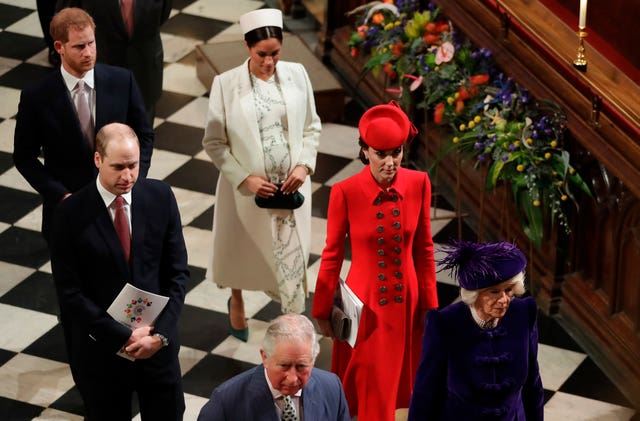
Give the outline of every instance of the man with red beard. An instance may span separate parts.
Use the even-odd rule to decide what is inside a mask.
[[[97,172],[93,159],[95,134],[106,124],[114,122],[124,123],[133,128],[140,142],[140,177],[146,177],[150,164],[153,146],[153,132],[145,112],[145,105],[133,75],[129,70],[96,63],[95,25],[91,16],[80,8],[65,8],[56,14],[51,21],[50,29],[55,48],[61,59],[61,66],[53,70],[42,80],[22,91],[16,122],[13,159],[18,170],[43,199],[42,235],[48,242],[54,209],[64,199],[95,179]]]

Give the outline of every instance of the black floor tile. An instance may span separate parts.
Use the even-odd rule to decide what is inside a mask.
[[[68,364],[69,361],[65,345],[63,329],[61,324],[57,324],[57,325],[35,341],[22,351],[23,353]]]
[[[163,91],[161,96],[156,105],[156,117],[161,118],[167,118],[189,103],[195,99],[193,96],[178,93],[167,91]]]
[[[215,195],[218,176],[219,172],[212,162],[198,159],[191,159],[164,179],[164,181],[170,184],[171,186],[212,195]],[[200,176],[193,176],[197,174]]]
[[[193,227],[205,230],[211,230],[213,222],[213,215],[215,206],[212,206],[200,215],[193,220],[188,226],[192,226]]]
[[[538,322],[539,342],[552,346],[578,352],[584,352],[581,348],[560,325],[557,320],[552,317],[545,315],[542,311],[538,311]]]
[[[155,129],[155,133],[154,148],[166,150],[174,152],[193,156],[202,150],[202,140],[204,133],[203,129],[193,127],[165,121]]]
[[[0,412],[1,416],[4,421],[21,421],[30,420],[40,414],[45,408],[38,406],[18,401],[0,396]]]
[[[39,38],[6,31],[0,32],[0,57],[6,57],[21,60],[26,60],[46,48],[46,45],[42,37]]]
[[[181,10],[185,8],[193,3],[198,0],[173,0],[172,4],[172,8],[174,9]]]
[[[13,358],[16,354],[15,352],[10,351],[3,349],[0,348],[0,366],[5,364],[8,361]]]
[[[49,260],[49,252],[45,240],[39,232],[24,229],[13,226],[8,229],[0,233],[0,260],[28,267],[39,268]]]
[[[1,174],[10,169],[13,165],[13,159],[11,154],[6,152],[1,152],[0,150],[0,174]]]
[[[249,363],[217,355],[209,354],[201,360],[188,372],[183,377],[183,389],[185,393],[206,398],[209,398],[213,389],[228,379],[255,366]]]
[[[42,203],[41,197],[37,194],[9,188],[8,187],[0,186],[0,197],[3,197],[0,201],[0,221],[12,224],[16,222],[24,216],[33,210]]]
[[[190,280],[186,288],[187,292],[191,291],[192,289],[205,279],[206,269],[193,266],[189,265],[190,276]]]
[[[5,4],[0,4],[0,28],[5,29],[10,26],[14,23],[31,14],[34,11],[31,9],[23,8]]]
[[[32,85],[37,81],[41,80],[50,72],[54,70],[53,68],[36,65],[28,63],[22,63],[0,76],[0,85],[3,86],[21,90],[28,86]]]
[[[58,410],[73,414],[84,416],[84,407],[81,396],[77,388],[73,387],[57,400],[50,405],[50,407]]]
[[[315,191],[312,195],[312,216],[326,219],[327,217],[328,206],[331,187],[323,185]]]
[[[460,295],[459,291],[459,287],[452,285],[442,283],[438,282],[436,286],[437,287],[437,291],[439,307],[437,308],[441,309],[449,305],[455,301]]]
[[[315,171],[311,178],[312,181],[319,183],[324,183],[345,167],[347,165],[352,162],[352,159],[344,158],[319,152],[317,155]]]
[[[452,240],[458,240],[477,241],[477,235],[466,223],[464,219],[458,220],[457,218],[452,220],[436,234],[433,237],[433,242],[443,244],[448,243]]]
[[[163,25],[162,32],[178,35],[184,37],[197,39],[203,41],[208,40],[231,25],[231,23],[210,19],[203,17],[181,13],[171,18]]]
[[[179,321],[179,332],[181,345],[209,352],[225,339],[226,339],[229,333],[229,320],[227,314],[209,310],[185,304],[182,311]]]
[[[55,315],[59,315],[59,307],[53,277],[51,274],[39,271],[36,271],[0,298],[0,302],[6,304]]]
[[[558,390],[559,391],[588,398],[608,402],[617,405],[628,407],[633,407],[617,388],[595,364],[590,357],[585,359]]]

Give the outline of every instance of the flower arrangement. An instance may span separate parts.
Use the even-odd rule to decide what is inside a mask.
[[[387,90],[398,95],[398,99],[406,106],[410,106],[414,97],[411,92],[419,92],[417,107],[429,110],[435,124],[450,127],[451,137],[444,148],[443,155],[456,150],[473,160],[475,166],[488,165],[486,188],[492,191],[500,181],[510,184],[521,224],[526,235],[539,247],[542,241],[544,221],[548,218],[552,224],[557,221],[566,233],[570,232],[564,208],[565,203],[574,198],[571,190],[577,188],[590,195],[588,187],[570,164],[569,153],[561,147],[567,122],[565,116],[558,106],[549,102],[534,100],[525,89],[517,85],[496,66],[488,49],[474,47],[469,40],[460,35],[431,2],[424,11],[418,11],[418,1],[388,0],[384,2],[372,2],[357,10],[363,12],[349,41],[352,55],[364,54],[368,56],[364,71],[385,72],[398,86]]]

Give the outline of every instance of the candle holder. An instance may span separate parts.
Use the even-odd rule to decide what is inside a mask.
[[[587,31],[584,31],[585,27],[581,27],[578,32],[579,40],[579,45],[576,59],[573,62],[573,66],[580,71],[585,72],[587,69],[587,61],[585,57],[584,39],[587,35]]]

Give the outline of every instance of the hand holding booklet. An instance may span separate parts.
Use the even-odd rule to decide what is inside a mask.
[[[133,331],[140,327],[151,326],[169,301],[169,297],[156,294],[140,289],[128,283],[127,283],[109,307],[106,312],[117,321],[130,327]],[[122,348],[117,354],[130,360],[135,359],[127,355]]]
[[[344,280],[339,279],[339,288],[336,292],[337,304],[333,306],[331,317],[331,322],[334,333],[338,339],[343,340],[349,343],[351,347],[354,347],[356,340],[360,321],[363,307],[363,303],[359,298],[348,286]]]

